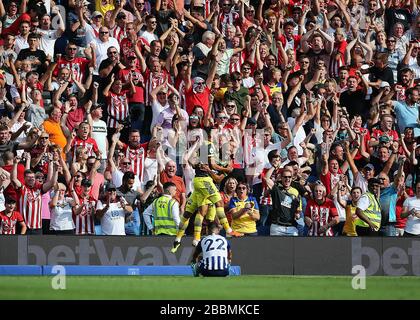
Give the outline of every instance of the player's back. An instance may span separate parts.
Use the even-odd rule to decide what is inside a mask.
[[[226,238],[219,235],[214,234],[207,236],[201,240],[201,244],[203,257],[204,268],[208,270],[223,270],[228,269],[229,265],[228,256],[228,252],[230,249],[230,245]]]

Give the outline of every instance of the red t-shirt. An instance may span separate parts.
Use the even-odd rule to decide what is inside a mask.
[[[329,194],[330,194],[335,185],[338,181],[340,176],[342,173],[341,169],[339,167],[337,175],[333,175],[330,171],[325,175],[321,174],[320,179],[326,188],[326,193]]]
[[[69,112],[66,122],[67,127],[70,131],[70,132],[79,124],[84,120],[85,112],[85,111],[84,107],[80,106],[74,110]]]
[[[23,217],[22,216],[19,212],[16,211],[15,210],[9,218],[6,214],[6,211],[2,211],[1,213],[0,211],[0,234],[16,234],[16,227],[17,223],[20,223],[24,221]]]
[[[191,115],[194,108],[194,106],[198,105],[202,107],[204,111],[204,114],[207,114],[209,107],[209,97],[211,93],[210,89],[206,86],[205,87],[204,91],[200,93],[194,93],[193,90],[192,86],[185,92],[186,104],[186,110],[189,115]]]
[[[9,184],[7,188],[5,189],[4,194],[5,195],[17,200],[17,194],[16,189],[11,185],[13,184]],[[23,184],[24,184],[24,175],[25,167],[23,164],[19,163],[17,167],[17,177],[19,181]],[[2,167],[4,170],[10,173],[12,172],[13,165],[6,165]]]
[[[138,68],[132,70],[127,69],[123,69],[119,71],[118,78],[121,79],[123,84],[125,84],[129,82],[129,75],[131,72],[133,79],[138,80],[137,85],[135,82],[136,91],[134,95],[127,94],[128,102],[137,103],[144,103],[144,94],[145,94],[143,86],[144,86],[144,80],[143,76]]]

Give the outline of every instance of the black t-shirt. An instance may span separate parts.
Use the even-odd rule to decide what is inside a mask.
[[[370,158],[370,162],[374,167],[375,173],[378,174],[383,170],[386,164],[386,161],[385,163],[380,161],[378,157],[373,156]],[[392,182],[394,174],[398,169],[398,164],[394,161],[393,165],[392,165],[390,170],[388,174],[388,176]]]
[[[37,59],[42,63],[39,65],[33,65],[33,71],[35,71],[41,74],[45,72],[45,68],[44,64],[46,60],[46,55],[44,51],[38,49],[32,52],[29,48],[25,48],[20,51],[17,57],[17,60],[21,61],[25,60],[34,61]]]
[[[293,109],[300,108],[301,98],[301,96],[305,93],[308,97],[309,92],[303,85],[302,87],[298,93],[296,94],[291,103],[291,104],[287,110],[287,118],[292,116],[292,113]],[[292,88],[290,86],[286,92],[285,92],[284,96],[285,106],[287,103],[287,101],[291,92]]]
[[[391,68],[387,67],[383,69],[382,70],[374,66],[370,70],[370,75],[369,77],[370,81],[375,82],[378,80],[386,81],[387,82],[392,86],[394,83],[394,77]]]
[[[411,21],[412,19],[409,10],[401,8],[389,8],[385,10],[385,30],[388,35],[392,30],[395,23],[399,22],[403,24],[404,26],[404,30],[407,31],[410,27]]]
[[[340,95],[340,102],[341,106],[346,107],[350,117],[351,118],[356,114],[360,114],[365,120],[369,111],[366,107],[366,102],[365,98],[366,94],[363,90],[356,90],[355,92],[351,92],[347,90]]]
[[[296,226],[295,213],[296,213],[300,203],[300,196],[296,197],[296,196],[288,192],[279,184],[275,184],[271,190],[272,204],[273,209],[272,210],[270,216],[271,223],[276,224],[287,226]]]
[[[111,79],[111,75],[114,74],[116,79],[121,69],[117,63],[117,65],[113,67],[112,71],[110,72],[106,78],[101,78],[101,82],[102,86],[100,86],[104,88],[110,83]],[[99,74],[100,72],[100,71],[109,67],[112,63],[112,61],[108,58],[104,60],[103,60],[100,65],[99,68]]]

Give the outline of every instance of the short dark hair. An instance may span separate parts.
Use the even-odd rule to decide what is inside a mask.
[[[167,182],[166,183],[165,182],[163,186],[163,190],[165,193],[170,189],[168,188],[175,187],[176,189],[176,185],[172,182]]]
[[[28,175],[29,174],[35,174],[33,170],[29,169],[28,169],[24,171],[24,176]]]
[[[135,175],[134,172],[130,171],[126,171],[128,172],[125,172],[122,178],[123,183],[124,183],[129,180],[131,179],[135,179]]]

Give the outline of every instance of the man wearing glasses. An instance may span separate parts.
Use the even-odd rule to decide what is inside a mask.
[[[293,172],[288,169],[284,169],[281,174],[280,179],[274,183],[271,179],[266,179],[267,187],[270,191],[272,202],[272,209],[270,217],[271,221],[270,232],[270,236],[298,236],[297,221],[300,217],[302,210],[302,202],[297,189],[291,187]]]
[[[99,30],[99,38],[95,38],[90,44],[93,48],[96,59],[96,73],[93,74],[97,74],[98,68],[103,60],[105,60],[108,56],[108,48],[114,47],[119,54],[120,48],[118,41],[114,38],[110,36],[108,27],[101,27]]]
[[[148,43],[150,43],[155,40],[159,40],[159,39],[156,33],[157,24],[157,20],[155,16],[153,15],[149,15],[145,17],[146,26],[146,30],[142,32],[140,36],[145,39]]]
[[[66,47],[64,56],[58,55],[56,56],[55,60],[57,64],[53,72],[53,79],[56,80],[59,73],[63,68],[66,68],[73,72],[75,79],[80,82],[84,82],[86,78],[86,72],[87,66],[94,67],[94,63],[93,60],[89,60],[83,57],[76,57],[76,55],[78,48],[76,44],[72,42],[69,42]]]

